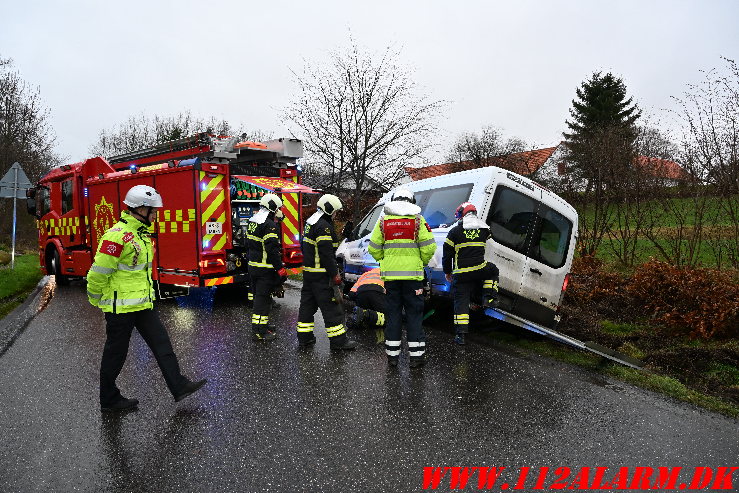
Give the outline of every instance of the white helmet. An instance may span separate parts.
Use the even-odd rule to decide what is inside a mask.
[[[337,211],[343,208],[343,206],[340,200],[337,196],[330,194],[325,194],[319,199],[317,203],[317,207],[325,213],[331,215]]]
[[[393,194],[392,199],[394,201],[405,201],[410,203],[415,204],[415,199],[414,194],[410,191],[406,189],[399,189]]]
[[[267,209],[271,212],[276,212],[281,206],[282,208],[283,203],[279,196],[275,194],[270,193],[263,196],[260,201],[260,206]]]
[[[137,185],[129,189],[123,202],[126,205],[132,208],[145,207],[163,207],[162,199],[159,193],[152,187],[145,185]]]

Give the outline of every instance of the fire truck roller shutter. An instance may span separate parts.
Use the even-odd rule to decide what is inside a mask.
[[[216,174],[199,171],[201,214],[201,225],[203,242],[202,246],[203,250],[214,251],[221,250],[230,246],[227,223],[231,219],[226,216],[228,194],[226,192],[227,185],[224,174]]]
[[[282,222],[283,247],[291,245],[299,244],[299,221],[300,199],[298,193],[282,193],[283,205],[283,211],[285,216]],[[298,177],[293,177],[292,179],[296,184]]]

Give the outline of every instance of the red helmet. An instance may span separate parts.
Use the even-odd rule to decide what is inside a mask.
[[[477,213],[477,209],[472,203],[468,202],[464,202],[458,206],[455,212],[455,219],[461,219],[467,214],[471,212]]]

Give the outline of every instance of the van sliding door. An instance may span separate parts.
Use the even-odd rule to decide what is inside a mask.
[[[527,263],[526,255],[530,248],[531,235],[535,222],[537,208],[539,202],[535,199],[520,192],[504,186],[498,186],[495,192],[489,214],[486,221],[491,230],[492,240],[488,240],[486,251],[486,260],[495,264],[500,272],[500,288],[517,297],[522,290],[523,276],[524,269]],[[511,298],[504,295],[502,308],[510,310],[511,306],[506,306],[506,298],[511,302]]]

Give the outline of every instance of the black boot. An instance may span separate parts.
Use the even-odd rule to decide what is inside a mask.
[[[132,410],[137,408],[139,401],[136,399],[129,399],[122,397],[117,401],[108,405],[101,405],[101,412],[120,412]]]
[[[425,365],[425,356],[411,356],[409,360],[409,367],[412,368],[417,368],[421,367]]]
[[[331,338],[330,345],[331,350],[352,350],[356,348],[358,344],[357,342],[350,339],[345,334]]]
[[[181,389],[179,393],[174,396],[175,401],[178,402],[184,399],[197,391],[201,388],[207,383],[207,379],[203,379],[195,382],[190,381]]]
[[[298,333],[298,344],[300,348],[308,347],[316,343],[316,339],[313,333]]]
[[[255,332],[253,338],[257,341],[269,341],[273,340],[277,337],[276,333],[272,330],[267,329],[264,333],[259,332]]]

